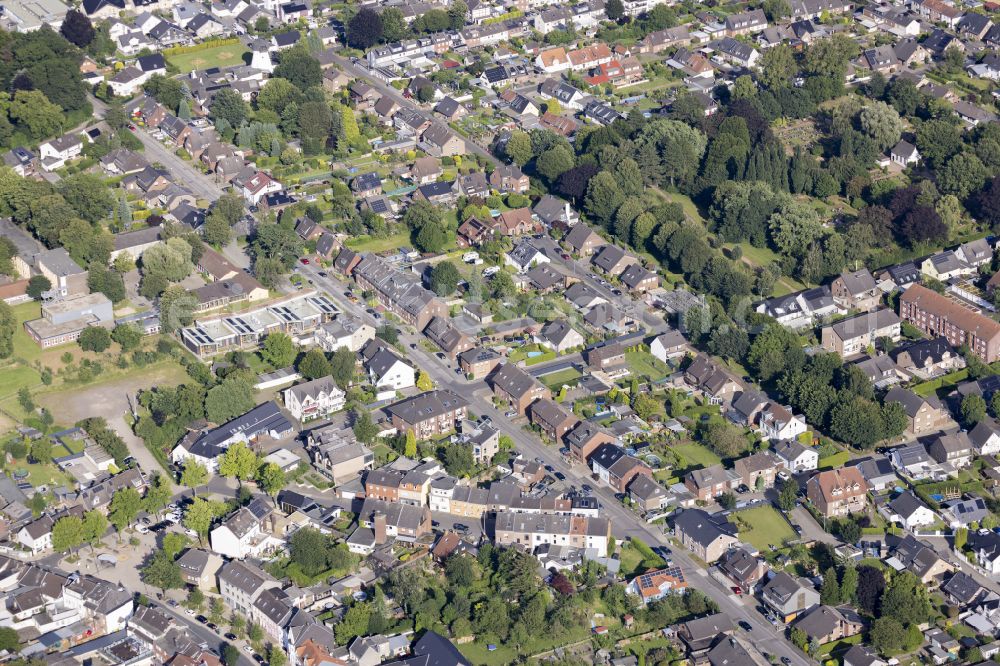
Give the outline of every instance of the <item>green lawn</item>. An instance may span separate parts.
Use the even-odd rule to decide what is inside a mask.
[[[625,355],[627,365],[631,368],[634,375],[647,377],[651,381],[656,381],[667,376],[670,371],[668,366],[654,357],[650,353],[643,351],[627,351]]]
[[[243,57],[247,52],[243,44],[227,44],[185,53],[166,56],[167,61],[185,74],[197,69],[204,69],[210,67],[227,67],[244,63]]]
[[[549,374],[541,376],[539,379],[552,390],[558,390],[564,384],[572,384],[582,375],[574,368],[568,368]]]
[[[702,444],[694,442],[686,442],[686,443],[674,445],[671,449],[688,461],[691,466],[709,467],[721,462],[721,458]]]
[[[777,510],[770,506],[758,506],[753,508],[737,512],[734,517],[740,527],[739,537],[743,541],[748,542],[763,552],[770,551],[770,546],[781,547],[787,542],[796,538],[796,534]]]
[[[409,232],[405,232],[382,238],[375,238],[367,236],[361,236],[347,240],[348,247],[353,250],[359,252],[381,252],[406,246],[411,244]]]
[[[65,474],[54,464],[30,464],[23,460],[18,460],[7,468],[11,471],[28,470],[28,480],[34,487],[47,486],[50,490],[53,486],[66,485],[72,487],[75,482],[72,478]]]
[[[818,460],[818,467],[820,470],[829,469],[833,469],[841,467],[847,463],[850,459],[850,452],[844,451]]]

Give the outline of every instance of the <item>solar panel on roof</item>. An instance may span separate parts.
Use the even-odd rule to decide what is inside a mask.
[[[389,209],[385,201],[381,199],[377,199],[372,202],[371,203],[370,207],[373,212],[378,213],[385,213],[389,211]]]

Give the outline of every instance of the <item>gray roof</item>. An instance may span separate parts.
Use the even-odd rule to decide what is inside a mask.
[[[513,396],[518,397],[522,396],[541,385],[537,380],[513,364],[507,363],[499,366],[490,378],[491,384],[499,387],[505,392]]]
[[[398,417],[408,424],[415,424],[433,418],[448,414],[469,405],[468,401],[449,390],[441,389],[426,392],[403,400],[387,407],[386,410],[390,415]]]
[[[735,536],[736,528],[724,518],[717,518],[700,509],[687,509],[674,516],[674,522],[675,528],[683,532],[689,538],[703,546],[707,547],[721,536]]]
[[[387,525],[410,530],[416,530],[424,520],[424,507],[419,507],[393,502],[388,502],[372,498],[366,498],[359,515],[359,521],[370,521],[375,513],[385,514]]]
[[[300,402],[307,397],[314,397],[320,393],[343,393],[336,385],[331,376],[326,376],[292,386],[286,391],[296,396]]]
[[[58,247],[35,254],[34,260],[36,265],[43,264],[46,268],[59,277],[63,277],[81,274],[85,272],[70,256],[68,252],[62,247]]]
[[[890,501],[888,505],[892,510],[896,514],[903,518],[904,520],[908,518],[921,508],[927,508],[926,505],[915,496],[912,491],[905,491]]]
[[[564,320],[554,320],[547,323],[541,330],[540,334],[546,340],[556,345],[560,345],[566,338],[574,330],[570,324]]]
[[[927,401],[910,390],[899,387],[894,387],[887,392],[884,401],[885,403],[894,402],[899,402],[903,407],[908,416],[913,418]]]
[[[237,562],[228,562],[221,570],[219,574],[220,581],[231,585],[246,594],[252,596],[267,583],[275,581],[271,576],[259,568],[247,563]]]
[[[845,340],[853,339],[867,334],[873,330],[887,327],[900,322],[899,316],[893,311],[887,308],[880,308],[872,312],[864,313],[841,320],[831,325],[832,329],[840,339]]]

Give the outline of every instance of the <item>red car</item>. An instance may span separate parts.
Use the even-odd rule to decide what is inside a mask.
[[[302,264],[307,265],[310,263],[309,259],[305,258],[301,258],[300,261]]]
[[[133,132],[137,129],[135,125],[130,123],[128,125],[128,129]]]
[[[731,589],[736,595],[741,596],[743,593],[743,589],[738,586],[733,586]]]

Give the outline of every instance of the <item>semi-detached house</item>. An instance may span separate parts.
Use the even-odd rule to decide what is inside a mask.
[[[373,291],[377,301],[384,307],[399,317],[406,323],[422,330],[426,327],[432,318],[436,316],[447,318],[449,313],[446,305],[432,292],[422,286],[418,275],[399,271],[377,256],[368,253],[354,268],[353,276],[360,287]]]
[[[402,434],[412,429],[418,440],[453,431],[456,423],[467,417],[468,401],[449,390],[442,389],[429,391],[398,402],[386,408],[394,427]]]

